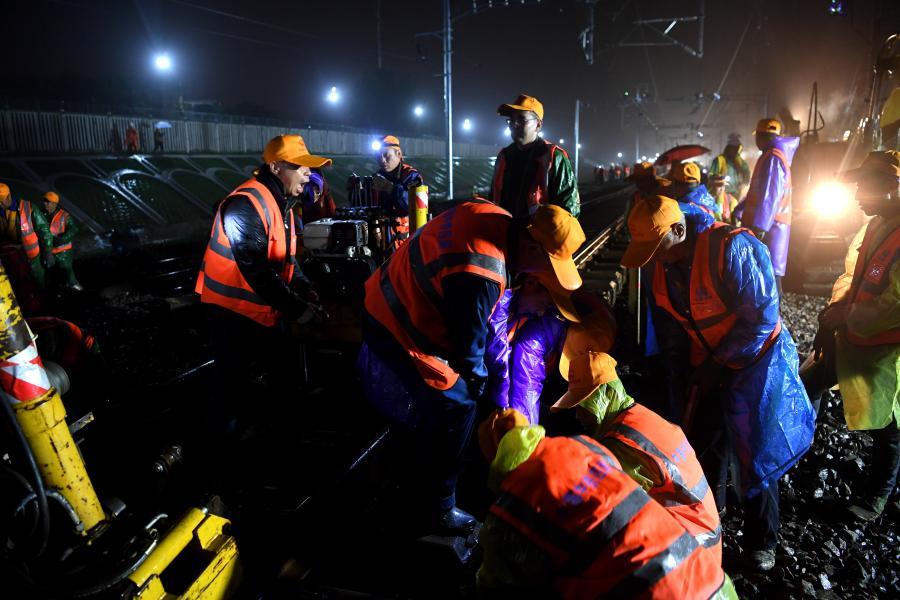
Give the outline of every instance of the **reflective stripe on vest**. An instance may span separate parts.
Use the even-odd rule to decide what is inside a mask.
[[[40,248],[39,239],[34,229],[32,220],[33,216],[32,204],[28,201],[24,200],[20,200],[18,214],[19,218],[20,238],[23,249],[28,259],[32,260],[36,258],[40,255]]]
[[[447,363],[446,357],[451,351],[449,328],[443,313],[443,279],[451,274],[467,272],[498,283],[501,297],[505,290],[507,273],[505,258],[510,213],[492,204],[467,202],[446,211],[415,232],[366,282],[365,308],[407,351],[426,383],[435,389],[447,390],[457,382],[458,375]]]
[[[534,178],[528,188],[524,190],[526,203],[529,215],[533,214],[539,205],[549,203],[549,178],[553,163],[554,154],[558,151],[568,158],[567,154],[563,148],[547,142],[543,142],[548,147],[548,151],[540,153],[535,160],[536,164]],[[506,167],[506,153],[504,148],[498,155],[493,175],[491,200],[497,205],[501,205]],[[521,200],[517,198],[514,202]]]
[[[678,427],[642,405],[635,404],[615,416],[609,429],[602,437],[601,443],[611,440],[627,447],[655,464],[664,481],[647,491],[648,495],[669,511],[702,546],[709,547],[716,545],[722,537],[718,511],[712,493],[698,460],[683,431]],[[720,559],[721,549],[717,547],[717,553]]]
[[[792,213],[792,182],[790,165],[786,155],[779,148],[770,148],[767,153],[777,158],[784,168],[785,173],[784,192],[778,202],[778,206],[774,216],[774,221],[788,225],[791,225]],[[754,202],[747,202],[742,221],[745,223],[751,223],[757,209],[758,200]],[[765,159],[765,153],[758,161],[754,167],[751,182],[756,181],[758,172]]]
[[[51,220],[50,227],[50,231],[55,237],[63,234],[67,231],[70,216],[68,212],[58,207]],[[54,245],[52,249],[52,254],[59,254],[73,249],[72,241],[57,245],[54,239]]]
[[[501,495],[490,511],[493,515],[519,531],[549,555],[558,592],[564,597],[636,597],[657,592],[667,596],[677,589],[677,597],[710,597],[724,583],[724,572],[711,554],[701,548],[693,537],[619,468],[619,463],[604,447],[583,436],[574,438],[546,438],[540,442],[531,457],[507,475],[501,486]]]
[[[878,234],[878,229],[869,227],[860,246],[849,295],[851,308],[857,304],[870,302],[880,296],[890,283],[890,272],[900,256],[900,228],[896,228],[880,241],[873,252],[871,248]],[[860,336],[847,329],[845,338],[854,345],[865,346],[883,345],[900,343],[900,329],[896,327],[869,337]]]
[[[731,296],[722,278],[724,267],[725,245],[735,236],[742,233],[753,234],[743,228],[734,228],[724,223],[716,222],[708,229],[698,234],[696,238],[689,285],[689,315],[682,314],[675,309],[669,297],[668,283],[663,265],[660,261],[656,261],[652,287],[654,299],[658,307],[670,313],[682,326],[692,340],[691,364],[696,367],[712,349],[713,353],[725,335],[730,332],[737,320],[736,314],[724,301]],[[774,342],[781,330],[780,318],[757,357],[762,356]]]
[[[201,295],[201,302],[215,304],[247,317],[265,326],[274,326],[281,314],[255,292],[240,272],[222,222],[221,209],[225,200],[217,208],[209,240],[194,291]],[[244,195],[250,202],[264,226],[268,238],[267,257],[270,264],[277,269],[282,280],[289,284],[293,276],[294,263],[292,259],[296,254],[297,236],[293,211],[287,211],[284,219],[275,199],[266,187],[255,180],[248,180],[228,196]]]

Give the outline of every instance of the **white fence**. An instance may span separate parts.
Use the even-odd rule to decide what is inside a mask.
[[[117,139],[120,146],[124,144],[125,130],[132,122],[139,132],[140,152],[152,151],[155,119],[124,116],[17,110],[2,110],[0,114],[0,153],[17,155],[40,153],[114,153]],[[176,153],[260,153],[268,139],[284,133],[301,133],[311,152],[326,154],[365,154],[370,152],[374,134],[326,129],[290,129],[274,126],[167,119],[172,127],[164,130],[164,151]],[[445,141],[438,139],[403,137],[402,142],[405,154],[412,156],[445,156]],[[462,157],[487,157],[496,155],[499,147],[481,144],[454,143],[454,155]]]

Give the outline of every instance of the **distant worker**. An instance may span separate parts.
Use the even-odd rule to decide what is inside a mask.
[[[667,511],[626,474],[612,452],[589,437],[546,437],[544,427],[528,424],[524,417],[512,409],[494,412],[479,428],[478,441],[489,466],[488,485],[497,496],[479,536],[485,555],[476,579],[481,597],[591,599],[597,598],[696,599],[737,599],[733,584],[721,568],[720,560],[702,545]]]
[[[131,122],[126,129],[125,136],[125,149],[126,153],[134,154],[140,151],[139,135],[134,122]]]
[[[363,345],[358,363],[367,400],[401,429],[411,431],[420,448],[416,454],[427,460],[427,471],[417,477],[426,526],[447,532],[466,535],[477,525],[474,517],[456,507],[455,492],[462,454],[471,434],[478,403],[483,395],[488,376],[484,360],[488,320],[506,289],[508,276],[513,279],[524,261],[542,262],[563,288],[571,291],[581,285],[581,279],[571,256],[586,238],[577,220],[559,206],[540,206],[526,230],[515,227],[509,213],[486,200],[461,203],[432,219],[366,281]]]
[[[699,226],[686,217],[675,200],[659,197],[638,202],[629,214],[628,225],[632,238],[622,258],[622,265],[634,269],[654,260],[651,301],[658,314],[653,317],[659,343],[687,338],[682,354],[689,357],[689,394],[682,425],[697,450],[719,507],[724,507],[729,447],[735,451],[740,468],[740,494],[745,504],[745,540],[751,565],[763,571],[774,567],[779,521],[778,479],[797,462],[813,441],[815,414],[799,378],[796,346],[779,316],[779,301],[768,251],[751,233],[720,223]],[[694,429],[692,414],[704,422]]]
[[[701,182],[701,170],[698,164],[693,162],[673,164],[668,176],[672,183],[666,192],[666,195],[675,199],[682,205],[682,211],[687,213],[698,209],[706,212],[718,220],[722,220],[718,205],[706,187]]]
[[[623,471],[629,475],[657,502],[662,506],[694,537],[698,544],[710,550],[721,565],[722,555],[722,533],[718,509],[697,456],[681,428],[640,404],[627,394],[615,370],[616,361],[606,353],[589,351],[571,359],[566,377],[569,383],[568,391],[551,407],[551,411],[575,408],[577,418],[589,435],[609,449],[619,462]]]
[[[724,178],[726,192],[739,200],[743,197],[746,186],[750,183],[751,175],[749,166],[741,155],[743,149],[739,133],[733,133],[728,136],[726,145],[722,153],[711,162],[709,168],[709,177],[720,176]]]
[[[490,200],[510,212],[515,219],[523,223],[542,204],[552,204],[562,207],[575,217],[580,215],[580,202],[576,176],[566,151],[561,147],[544,140],[539,134],[542,129],[544,114],[543,105],[535,98],[522,94],[512,103],[499,105],[497,114],[507,117],[508,126],[513,143],[502,149],[498,155],[494,167]]]
[[[769,250],[779,293],[786,270],[789,247],[792,212],[791,191],[791,162],[799,144],[799,137],[781,137],[781,123],[774,119],[763,119],[758,122],[755,132],[757,146],[763,153],[754,168],[741,217],[742,225],[751,229]]]
[[[728,190],[726,183],[726,176],[722,175],[710,175],[709,180],[710,183],[709,190],[716,202],[718,210],[721,214],[720,220],[731,225],[738,225],[735,211],[739,202],[736,196],[732,195]]]
[[[154,146],[153,151],[154,153],[158,152],[162,153],[164,150],[163,146],[164,144],[164,132],[158,127],[154,129]]]
[[[215,402],[211,409],[211,426],[214,433],[232,433],[240,410],[252,412],[252,405],[247,404],[250,373],[247,361],[258,360],[270,368],[279,360],[278,353],[282,345],[277,326],[286,318],[306,323],[322,312],[310,299],[308,281],[301,273],[296,258],[298,229],[292,209],[309,178],[310,169],[331,165],[331,159],[310,154],[300,135],[281,135],[269,141],[263,153],[263,161],[253,178],[241,184],[219,204],[195,288],[207,310],[211,352],[215,360],[216,386]]]
[[[403,162],[403,154],[398,137],[391,135],[387,135],[381,141],[379,160],[380,168],[373,176],[372,183],[374,200],[391,220],[392,231],[395,242],[401,242],[409,236],[409,187],[413,185],[424,185],[424,180],[421,174],[412,166]],[[395,249],[400,243],[394,243]]]
[[[73,259],[74,254],[73,247],[73,240],[78,232],[78,228],[68,212],[60,206],[60,199],[57,193],[50,191],[44,194],[44,210],[49,220],[49,228],[52,235],[52,253],[56,258],[56,264],[50,271],[60,274],[56,278],[63,287],[76,291],[82,291],[83,287],[78,281],[74,272]]]
[[[14,199],[7,184],[0,183],[0,231],[3,241],[21,245],[31,268],[32,275],[39,288],[43,289],[46,285],[45,268],[53,267],[56,263],[56,256],[52,253],[53,237],[42,211],[34,210],[32,202],[22,199]]]
[[[819,315],[819,329],[815,338],[813,362],[804,364],[801,375],[811,398],[817,403],[824,392],[839,382],[846,424],[851,431],[869,431],[874,441],[866,485],[861,489],[849,510],[858,520],[871,521],[882,514],[896,484],[900,462],[900,411],[898,377],[900,370],[900,182],[900,153],[893,151],[870,152],[859,169],[844,174],[844,179],[857,182],[856,198],[866,214],[873,217],[852,242],[847,257],[845,274],[836,282],[830,303]]]

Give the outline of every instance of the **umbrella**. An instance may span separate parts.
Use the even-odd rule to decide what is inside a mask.
[[[167,129],[172,128],[172,126],[170,122],[166,121],[158,121],[154,126],[155,129]]]
[[[710,152],[710,149],[700,145],[694,144],[687,144],[674,147],[664,152],[656,160],[654,164],[661,165],[679,162],[705,154]]]

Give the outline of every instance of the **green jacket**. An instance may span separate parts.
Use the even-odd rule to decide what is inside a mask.
[[[532,207],[539,204],[552,204],[560,206],[577,218],[580,213],[580,200],[576,178],[570,159],[563,148],[539,138],[534,142],[520,149],[516,144],[511,144],[501,150],[496,159],[490,197],[492,201],[510,212],[515,218],[527,218],[533,211]]]
[[[750,183],[751,173],[748,164],[738,155],[734,163],[728,162],[724,155],[719,155],[711,163],[709,167],[709,178],[718,175],[723,175],[728,177],[725,188],[727,192],[734,195],[739,201],[742,187]]]

